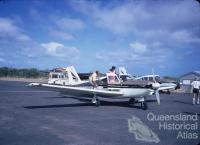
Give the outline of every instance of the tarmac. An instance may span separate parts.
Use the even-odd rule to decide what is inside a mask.
[[[165,94],[160,95],[161,101],[161,105],[158,105],[155,99],[155,96],[147,96],[148,110],[142,110],[138,104],[134,106],[129,105],[126,99],[121,100],[109,99],[101,99],[101,106],[97,107],[90,103],[90,99],[86,98],[65,96],[57,92],[36,89],[25,86],[29,83],[24,82],[4,81],[0,81],[0,145],[156,145],[198,145],[200,142],[200,105],[192,105],[192,94],[177,93]]]

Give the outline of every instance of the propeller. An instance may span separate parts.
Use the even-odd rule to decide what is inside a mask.
[[[152,68],[153,80],[155,84],[156,82],[154,73],[154,69]]]
[[[154,71],[153,67],[152,69],[153,79],[154,83],[152,83],[152,87],[155,91],[155,95],[157,100],[158,105],[160,105],[160,97],[159,93],[160,83],[157,82],[155,78]]]
[[[160,105],[160,98],[159,91],[158,88],[155,92],[156,97],[158,105]]]

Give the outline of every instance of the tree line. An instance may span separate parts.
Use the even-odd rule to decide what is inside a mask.
[[[46,71],[42,71],[35,68],[25,69],[7,68],[9,67],[1,67],[0,70],[0,77],[12,77],[27,78],[35,78],[48,77],[48,73],[50,72]]]

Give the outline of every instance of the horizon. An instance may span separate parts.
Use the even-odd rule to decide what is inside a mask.
[[[38,71],[47,71],[51,72],[51,71],[56,69],[57,68],[45,69],[40,69],[31,67],[29,68],[21,67],[23,68],[17,68],[11,67],[4,66],[0,67],[1,68],[5,68],[5,67],[9,69],[18,69],[16,70],[25,69],[36,69]],[[161,75],[155,73],[154,75],[159,75],[161,77],[171,77],[178,78],[186,74],[191,73],[191,72],[187,72],[185,73],[184,73],[178,76],[166,75],[161,76]],[[129,71],[127,71],[127,73],[132,75],[138,77],[149,75],[153,75],[151,74],[153,73],[143,74],[129,73]],[[77,73],[94,73],[92,71],[88,72],[81,72],[77,71]],[[97,70],[101,72],[99,73],[105,74],[108,72],[102,72],[101,70]],[[191,71],[194,72],[198,71],[199,72],[198,70],[193,70],[195,71]],[[118,68],[116,68],[117,70],[118,73]],[[60,68],[62,68],[61,66]]]
[[[32,0],[28,1],[24,0],[18,1],[13,1],[5,0],[0,2],[0,67],[25,68],[35,68],[40,70],[51,69],[58,67],[66,67],[71,65],[75,66],[77,72],[81,72],[85,73],[99,70],[106,73],[113,65],[117,67],[124,66],[129,74],[144,75],[151,74],[153,67],[155,74],[162,76],[169,76],[178,77],[189,72],[200,70],[200,63],[199,59],[200,51],[199,47],[200,45],[200,4],[194,0],[189,1],[185,0],[165,1],[160,0],[156,1],[151,0],[147,1],[127,0],[123,1],[117,0],[112,0],[108,1],[104,0],[97,1],[83,0],[62,0],[58,2],[51,0],[46,1]]]

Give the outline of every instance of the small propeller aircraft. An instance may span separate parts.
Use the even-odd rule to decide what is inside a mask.
[[[128,74],[125,68],[123,67],[119,67],[119,76],[122,80],[126,82],[126,81],[130,83],[131,82],[142,81],[147,83],[148,81],[151,85],[151,83],[159,83],[160,87],[159,85],[159,91],[167,91],[176,89],[177,85],[177,82],[173,81],[166,80],[162,79],[157,75],[154,74],[154,70],[152,68],[152,75],[147,75],[139,77],[133,77],[132,75]]]
[[[93,86],[87,85],[81,85],[79,84],[84,84],[87,82],[81,82],[81,80],[76,78],[78,76],[75,70],[76,69],[66,69],[67,71],[68,77],[68,85],[61,85],[49,83],[31,83],[27,85],[29,86],[40,89],[45,89],[62,92],[63,93],[70,96],[87,97],[92,98],[91,102],[97,106],[99,106],[100,102],[99,97],[106,98],[115,99],[128,98],[129,100],[129,104],[132,105],[136,103],[140,103],[141,104],[141,108],[145,110],[147,109],[146,97],[150,95],[155,94],[157,101],[158,104],[160,104],[159,87],[161,86],[157,83],[153,83],[150,85],[146,85],[134,84],[130,86],[130,85],[123,84],[119,78],[116,74],[107,73],[106,75],[107,81],[107,86],[99,86],[96,88],[91,87]],[[111,81],[111,77],[113,79],[114,76],[115,82]]]

